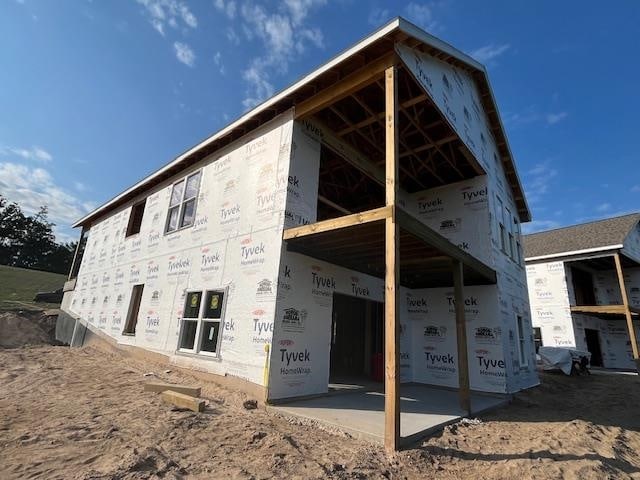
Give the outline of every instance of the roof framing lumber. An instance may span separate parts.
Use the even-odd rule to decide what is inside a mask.
[[[295,106],[295,118],[299,119],[313,114],[343,98],[374,82],[382,76],[388,67],[396,64],[399,60],[395,52],[383,55],[383,56],[348,75],[333,85],[324,89],[312,97],[300,103]]]

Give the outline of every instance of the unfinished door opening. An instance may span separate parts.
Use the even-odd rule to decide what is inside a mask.
[[[333,310],[331,331],[330,366],[330,384],[359,384],[383,381],[384,331],[383,303],[340,294],[334,294],[333,301]]]
[[[135,331],[142,297],[144,286],[144,284],[133,285],[127,317],[125,325],[123,332],[123,335],[135,335]]]
[[[576,302],[576,305],[596,305],[595,293],[594,290],[593,277],[591,273],[572,266],[571,270]]]
[[[587,346],[588,351],[591,353],[591,366],[603,367],[601,347],[599,335],[599,331],[594,329],[585,329],[585,339]]]

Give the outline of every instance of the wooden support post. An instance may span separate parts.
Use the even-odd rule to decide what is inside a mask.
[[[385,400],[385,433],[384,438],[385,450],[390,453],[394,452],[398,449],[400,440],[399,349],[399,322],[398,307],[399,277],[399,227],[396,221],[396,206],[399,183],[398,173],[397,112],[398,99],[397,68],[393,66],[385,70],[385,93],[386,167],[385,183],[386,187],[386,206],[391,208],[391,215],[385,219]]]
[[[638,362],[639,356],[638,346],[632,318],[632,313],[629,304],[627,292],[619,253],[614,253],[614,259],[617,272],[618,280],[621,292],[625,316],[626,317],[628,333],[629,335],[634,359],[639,367],[640,366],[640,362]]]
[[[467,414],[471,414],[468,356],[464,296],[464,287],[463,264],[458,260],[453,260],[453,274],[454,288],[455,310],[457,341],[458,374],[459,378],[459,392],[460,406]]]
[[[79,254],[82,248],[84,248],[83,244],[86,233],[86,228],[83,226],[81,230],[81,234],[75,249],[71,267],[68,276],[68,280],[71,280],[76,277],[80,267],[80,263]]]

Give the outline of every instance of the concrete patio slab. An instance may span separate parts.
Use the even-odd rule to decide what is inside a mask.
[[[334,391],[331,395],[293,401],[269,408],[279,413],[310,419],[339,429],[360,438],[382,443],[384,436],[384,393],[372,389],[359,390],[346,390],[338,394]],[[460,409],[457,391],[443,389],[425,385],[408,384],[401,387],[401,427],[402,445],[411,443],[465,417],[465,413]],[[510,396],[472,393],[472,416],[508,403]]]

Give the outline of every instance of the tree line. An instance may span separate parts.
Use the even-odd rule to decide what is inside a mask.
[[[18,204],[14,202],[10,202],[0,194],[0,264],[17,267],[40,270],[65,274],[69,273],[77,242],[57,243],[53,231],[55,224],[49,221],[47,207],[42,206],[38,212],[32,215],[26,215]]]

